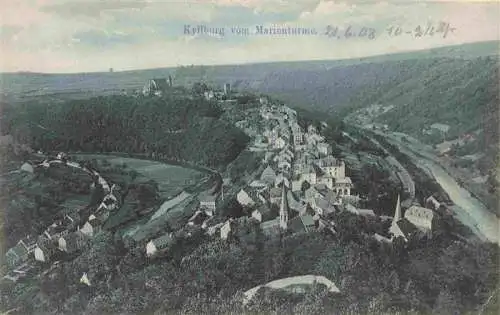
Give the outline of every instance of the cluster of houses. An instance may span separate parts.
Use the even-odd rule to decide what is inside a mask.
[[[145,252],[148,257],[153,257],[168,250],[180,235],[191,237],[191,231],[203,231],[210,236],[219,235],[221,239],[228,239],[234,231],[234,227],[243,221],[251,220],[259,223],[262,230],[266,235],[275,236],[288,232],[295,233],[306,233],[315,229],[326,229],[336,234],[336,223],[328,219],[329,214],[338,211],[346,211],[361,216],[376,216],[373,210],[356,208],[360,198],[352,194],[353,184],[350,177],[346,176],[346,166],[343,160],[334,157],[330,146],[315,126],[311,125],[304,130],[298,123],[296,111],[284,105],[270,105],[266,98],[260,98],[261,106],[259,113],[263,128],[252,131],[254,149],[263,152],[263,163],[256,177],[246,183],[236,195],[236,201],[249,213],[249,217],[224,219],[216,216],[217,200],[224,198],[224,182],[220,193],[206,191],[198,196],[199,204],[197,210],[188,221],[185,229],[176,233],[169,232],[148,241],[145,245]],[[119,208],[121,200],[120,192],[117,186],[111,185],[94,170],[87,169],[79,164],[68,160],[67,156],[61,153],[54,160],[46,160],[35,167],[49,167],[54,163],[63,163],[68,166],[82,169],[95,179],[94,185],[102,185],[105,195],[98,207],[88,217],[82,218],[79,211],[69,211],[56,220],[37,237],[28,236],[21,240],[6,253],[6,261],[13,271],[3,278],[15,281],[30,268],[30,258],[40,262],[49,262],[62,253],[71,254],[78,252],[99,229],[111,212]],[[431,235],[437,218],[434,212],[442,206],[435,198],[429,197],[426,201],[426,208],[414,204],[408,206],[403,216],[402,207],[398,196],[395,212],[390,227],[388,232],[389,238],[375,233],[374,238],[382,242],[392,242],[395,238],[402,237],[407,242],[415,233]],[[26,163],[20,168],[33,174],[34,167]],[[90,285],[88,277],[84,274],[80,282]],[[154,87],[154,82],[150,82],[150,87]]]
[[[307,232],[319,226],[332,228],[331,224],[322,217],[336,210],[334,205],[339,205],[343,202],[356,197],[351,195],[353,185],[351,179],[346,176],[346,167],[344,162],[332,156],[331,149],[315,126],[308,126],[306,131],[298,124],[296,111],[286,106],[280,105],[270,105],[266,98],[261,98],[260,116],[263,122],[263,129],[253,135],[254,140],[253,147],[264,153],[263,169],[259,176],[238,192],[236,198],[242,207],[250,209],[252,218],[260,222],[263,232],[271,235],[281,233],[286,230],[294,232]]]
[[[349,120],[358,125],[362,126],[367,129],[371,129],[375,130],[386,131],[388,130],[388,126],[386,124],[382,124],[374,122],[376,118],[394,109],[394,105],[373,104],[367,107],[363,108],[356,111],[349,116]]]
[[[311,126],[305,131],[297,124],[297,112],[286,106],[268,105],[267,99],[261,98],[260,118],[263,122],[264,128],[260,131],[252,131],[253,145],[263,152],[263,163],[261,171],[255,179],[249,181],[236,195],[236,200],[250,217],[223,219],[216,217],[217,201],[223,199],[224,183],[219,194],[206,193],[198,195],[199,203],[198,209],[188,221],[186,228],[200,227],[209,236],[219,235],[221,239],[229,239],[238,224],[251,220],[259,222],[264,234],[277,235],[287,230],[294,233],[308,232],[319,227],[334,230],[334,225],[322,217],[336,210],[334,206],[357,197],[350,194],[353,187],[351,179],[346,176],[345,163],[331,156],[331,148],[315,127]],[[144,249],[149,258],[166,251],[175,242],[176,234],[167,233],[148,242]]]
[[[425,135],[432,135],[436,133],[437,133],[444,139],[449,131],[450,130],[450,126],[446,124],[440,123],[435,123],[426,128],[422,129],[422,133]]]
[[[330,147],[314,126],[308,126],[306,131],[297,123],[297,115],[295,111],[285,106],[268,105],[267,101],[261,99],[260,114],[265,124],[262,131],[251,131],[254,139],[253,147],[264,152],[263,169],[259,176],[250,182],[237,193],[236,199],[240,205],[251,213],[251,219],[259,222],[264,233],[268,235],[278,235],[286,231],[294,233],[306,232],[316,229],[326,229],[336,234],[336,223],[328,219],[328,214],[338,211],[345,211],[364,217],[376,217],[375,211],[368,209],[363,209],[353,206],[359,204],[359,197],[352,194],[353,184],[347,175],[345,162],[332,156]],[[436,212],[442,205],[433,197],[427,198],[425,208],[415,204],[402,205],[406,210],[403,217],[401,203],[398,197],[394,218],[384,217],[393,221],[388,232],[389,238],[377,234],[373,235],[378,241],[391,242],[399,236],[406,242],[416,234],[431,236],[437,220]],[[212,236],[218,230],[222,239],[228,238],[234,225],[246,218],[228,220],[211,226],[201,219],[202,227],[207,229]],[[204,208],[215,210],[215,198],[209,206]],[[210,211],[208,217],[214,213]]]
[[[389,230],[390,239],[378,234],[374,234],[374,237],[377,241],[390,243],[397,238],[402,238],[403,242],[407,242],[413,238],[418,238],[424,236],[431,238],[434,230],[439,219],[438,211],[442,210],[446,205],[440,202],[433,196],[428,197],[425,201],[425,207],[415,204],[410,205],[404,212],[404,216],[402,210],[402,206],[399,195],[398,197],[394,213]]]
[[[156,78],[148,80],[145,84],[142,90],[142,94],[145,96],[162,96],[167,90],[173,86],[173,80],[171,76],[169,74],[168,80],[168,82],[166,78]]]
[[[102,224],[107,218],[110,212],[118,208],[121,198],[118,187],[115,185],[110,186],[107,181],[94,170],[90,170],[75,162],[67,161],[67,156],[61,153],[53,160],[46,160],[34,167],[50,167],[50,164],[63,163],[69,167],[75,167],[83,170],[96,179],[97,183],[102,186],[105,195],[99,207],[91,214],[87,217],[81,217],[82,209],[72,209],[62,214],[38,236],[27,236],[19,241],[16,245],[8,250],[5,256],[7,265],[13,269],[11,273],[3,278],[15,281],[22,275],[16,272],[20,267],[28,265],[34,260],[43,263],[50,262],[63,253],[71,255],[77,252],[85,246],[90,238],[99,230]],[[28,169],[27,162],[20,168]],[[32,171],[33,165],[29,170]]]
[[[227,99],[231,98],[231,93],[232,95],[231,89],[231,85],[230,83],[226,83],[223,85],[223,89],[218,91],[214,91],[213,89],[209,89],[209,90],[204,92],[204,98],[207,100],[220,100]]]

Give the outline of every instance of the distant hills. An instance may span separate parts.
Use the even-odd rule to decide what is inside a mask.
[[[408,60],[425,60],[439,58],[472,59],[481,56],[490,56],[498,54],[499,41],[491,41],[418,51],[354,59],[282,62],[236,65],[206,66],[198,66],[178,68],[164,68],[118,72],[83,73],[69,74],[50,74],[23,72],[15,73],[5,73],[0,75],[0,84],[4,101],[19,101],[41,97],[59,99],[78,98],[108,94],[139,89],[150,78],[174,76],[174,84],[188,84],[201,80],[220,86],[227,81],[236,87],[271,93],[294,101],[292,105],[317,107],[336,106],[346,102],[357,88],[374,79],[384,82],[393,75],[383,71],[387,62],[400,62]],[[371,77],[365,77],[366,70],[379,73]],[[369,64],[381,64],[379,67]]]
[[[374,104],[394,105],[395,109],[380,118],[394,129],[415,134],[424,126],[437,122],[453,125],[453,134],[457,135],[484,127],[492,129],[498,121],[498,64],[499,41],[490,41],[357,59],[306,61],[214,66],[194,66],[115,72],[68,74],[15,73],[3,74],[0,78],[4,102],[34,100],[53,103],[69,99],[119,93],[140,89],[149,78],[174,76],[174,85],[188,85],[194,82],[204,81],[213,86],[220,86],[229,81],[236,89],[253,91],[278,97],[293,106],[319,112],[332,114],[340,118],[357,109]]]

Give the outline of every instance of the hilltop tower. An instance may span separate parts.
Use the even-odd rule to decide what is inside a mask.
[[[282,195],[280,208],[280,212],[279,214],[280,220],[279,224],[281,229],[286,230],[288,226],[289,213],[288,212],[288,206],[286,189],[286,185],[282,185]]]
[[[225,85],[224,83],[224,93],[227,97],[231,92],[231,87],[230,83],[226,83]]]

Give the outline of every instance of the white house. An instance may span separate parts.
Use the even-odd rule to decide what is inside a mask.
[[[336,159],[330,155],[327,156],[327,157],[320,159],[315,160],[315,163],[323,172],[328,173],[333,177],[336,178],[344,178],[345,176],[345,163]]]
[[[259,180],[256,180],[252,181],[249,185],[250,187],[260,189],[258,188],[263,188],[267,187],[267,183],[263,182],[265,181]]]
[[[439,123],[435,123],[430,126],[431,129],[437,130],[445,134],[446,133],[449,131],[450,127],[450,126],[445,124]]]
[[[54,244],[51,242],[42,241],[37,243],[35,248],[33,252],[35,260],[42,262],[46,262],[49,261],[57,250]]]
[[[304,194],[305,194],[305,198],[307,202],[313,202],[313,199],[317,198],[321,198],[324,196],[313,186],[312,186],[306,190]]]
[[[172,84],[171,83],[170,77],[168,84],[166,78],[154,78],[156,79],[151,79],[147,81],[142,90],[143,95],[150,96],[154,95],[159,96],[166,92],[168,86]]]
[[[253,211],[251,215],[253,218],[260,222],[262,222],[262,213],[257,209]]]
[[[311,185],[315,185],[317,182],[316,171],[312,165],[308,165],[301,171],[300,178],[304,181],[308,181]]]
[[[21,166],[20,170],[23,171],[30,173],[34,173],[34,169],[32,165],[31,164],[26,162],[27,163],[25,163]]]
[[[206,91],[204,92],[204,96],[206,100],[210,100],[214,98],[215,96],[214,92],[211,89],[210,91]]]
[[[173,234],[173,233],[169,233],[164,235],[153,240],[150,240],[146,245],[146,256],[151,257],[158,253],[163,252],[165,252],[168,248],[173,242],[174,241]]]
[[[207,195],[203,196],[200,196],[200,200],[199,198],[200,204],[200,208],[201,208],[213,214],[214,211],[215,213],[216,207],[216,200],[217,196],[211,195]]]
[[[441,204],[437,199],[432,196],[431,196],[427,198],[425,202],[426,207],[432,208],[434,210],[438,210],[440,208]]]
[[[291,125],[291,127],[293,138],[293,143],[296,145],[300,145],[304,143],[304,135],[299,125],[295,123],[296,124]]]
[[[150,240],[146,245],[146,254],[148,257],[152,256],[157,253],[157,249],[153,241],[154,240]]]
[[[68,157],[66,153],[63,152],[59,152],[56,157],[59,160],[67,159],[67,157]]]
[[[226,240],[229,236],[231,232],[231,220],[227,220],[229,221],[226,221],[222,227],[221,226],[220,235],[221,239]]]
[[[278,137],[274,143],[274,145],[273,145],[275,149],[281,149],[285,147],[286,146],[286,142],[282,137]]]
[[[276,178],[276,174],[274,170],[269,166],[267,166],[262,173],[260,179],[264,182],[269,184],[273,184]]]
[[[321,142],[317,144],[317,149],[321,156],[326,156],[330,154],[331,154],[331,148],[329,144],[322,142]]]
[[[69,253],[72,253],[76,251],[81,248],[84,244],[85,240],[84,235],[81,231],[77,231],[61,237],[60,237],[58,241],[58,246],[59,250]]]
[[[323,184],[330,189],[333,189],[334,185],[334,178],[328,173],[327,173],[322,176],[318,177],[317,178],[317,183],[319,184]]]
[[[94,233],[94,227],[92,225],[88,220],[83,226],[79,229],[81,233],[90,237],[92,237]]]
[[[238,193],[236,197],[238,202],[243,206],[251,206],[256,203],[255,202],[246,192],[245,190],[241,189]]]
[[[355,207],[348,203],[345,206],[345,210],[354,214],[364,216],[376,216],[373,210],[369,209],[359,209]]]
[[[310,199],[310,200],[309,204],[317,214],[321,215],[325,215],[336,211],[335,207],[334,206],[334,202],[325,198],[321,196]]]
[[[300,178],[296,180],[292,180],[291,187],[292,192],[296,192],[301,190],[302,189],[302,185],[304,181]]]
[[[341,178],[336,178],[332,189],[342,196],[347,196],[351,194],[351,190],[353,186],[352,184],[352,180],[348,177],[345,177]]]
[[[425,208],[417,206],[412,206],[405,211],[404,217],[418,228],[423,231],[428,232],[432,231],[433,226],[434,212],[430,209]]]
[[[44,262],[48,260],[48,257],[47,260],[43,251],[40,247],[37,246],[34,251],[34,254],[35,260],[42,262]]]
[[[91,284],[88,278],[87,273],[83,273],[82,277],[80,279],[80,283],[87,285],[87,286],[91,286]]]

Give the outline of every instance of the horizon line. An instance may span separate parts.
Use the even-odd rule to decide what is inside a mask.
[[[139,71],[145,71],[165,69],[175,69],[181,67],[214,67],[235,66],[262,65],[274,63],[291,63],[310,62],[333,61],[339,61],[360,60],[379,57],[419,52],[430,51],[462,46],[466,46],[489,43],[498,42],[500,45],[500,39],[492,40],[472,42],[429,48],[410,50],[406,50],[390,53],[369,55],[361,57],[333,59],[308,59],[286,60],[247,62],[240,63],[242,62],[215,64],[179,64],[175,66],[160,66],[153,68],[141,68],[115,71],[114,67],[110,67],[108,71],[95,71],[71,72],[43,72],[24,70],[4,72],[0,71],[0,75],[25,74],[56,75],[71,75],[94,74],[112,74]],[[500,55],[500,47],[494,55]],[[109,70],[113,69],[113,71],[109,71]]]

